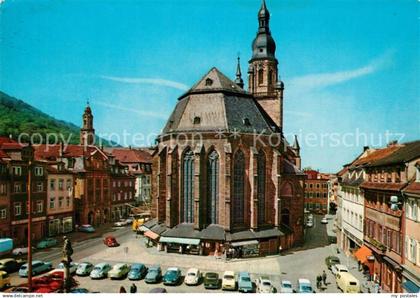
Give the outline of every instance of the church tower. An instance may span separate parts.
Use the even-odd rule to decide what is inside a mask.
[[[274,39],[272,38],[269,26],[270,16],[269,12],[266,6],[265,0],[263,0],[258,15],[259,26],[257,35],[252,44],[252,57],[249,61],[248,80],[248,85],[249,91],[257,100],[267,113],[282,131],[283,125],[283,97],[284,83],[278,80],[278,62],[275,56],[276,46]]]
[[[80,145],[86,146],[93,145],[94,145],[95,141],[95,131],[93,127],[93,117],[91,109],[89,105],[89,102],[87,102],[87,105],[84,112],[83,117],[83,123],[82,127],[80,131]]]

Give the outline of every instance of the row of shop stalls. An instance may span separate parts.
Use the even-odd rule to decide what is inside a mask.
[[[192,224],[180,224],[172,228],[169,228],[153,219],[140,226],[138,231],[144,235],[144,240],[147,247],[155,246],[158,250],[173,253],[204,255],[213,255],[217,257],[232,258],[242,258],[263,256],[277,254],[283,248],[287,248],[291,240],[289,231],[283,231],[276,228],[272,228],[256,231],[248,230],[232,233],[226,232],[223,227],[216,225],[211,225],[201,230],[196,230]]]

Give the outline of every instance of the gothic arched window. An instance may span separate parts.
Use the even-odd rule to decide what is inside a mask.
[[[187,223],[194,223],[194,156],[193,152],[189,149],[184,153],[183,160],[182,170],[183,180],[183,221]]]
[[[266,160],[264,152],[261,149],[258,154],[257,165],[257,186],[258,208],[258,224],[263,224],[265,221],[265,212],[266,208],[265,193],[266,171]]]
[[[232,206],[232,220],[233,224],[241,225],[244,224],[244,209],[245,205],[244,202],[245,198],[244,191],[245,169],[245,160],[244,155],[242,151],[238,151],[235,155],[233,165],[233,191],[232,195],[233,199]]]
[[[264,73],[263,68],[259,68],[258,73],[258,84],[261,85],[263,84],[263,77]]]
[[[208,155],[207,166],[207,222],[210,224],[218,224],[218,209],[219,189],[218,185],[219,179],[218,180],[219,168],[219,154],[214,150]]]

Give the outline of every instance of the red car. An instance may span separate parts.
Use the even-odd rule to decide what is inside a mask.
[[[109,247],[116,247],[120,245],[115,238],[116,237],[111,236],[107,236],[103,241],[105,245],[107,245]]]

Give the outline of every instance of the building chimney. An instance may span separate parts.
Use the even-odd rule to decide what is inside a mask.
[[[388,143],[388,147],[392,147],[397,145],[398,144],[398,140],[393,140]]]
[[[365,151],[369,150],[369,146],[364,146],[363,148],[363,152],[367,152]]]

